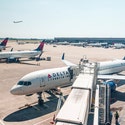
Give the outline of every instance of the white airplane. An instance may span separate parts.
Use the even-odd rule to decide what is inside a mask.
[[[70,43],[70,45],[75,46],[83,46],[85,44],[83,42],[79,42],[77,43]]]
[[[113,47],[116,49],[118,49],[125,48],[125,45],[121,43],[114,43]]]
[[[37,46],[39,47],[31,51],[17,51],[3,52],[0,53],[0,60],[5,59],[6,59],[7,62],[14,61],[19,61],[20,58],[25,58],[38,59],[35,57],[39,55],[39,57],[40,57],[43,51],[44,43],[45,42],[41,42],[39,46]]]
[[[116,88],[117,85],[115,84],[119,83],[117,81],[121,80],[125,80],[125,76],[123,75],[117,75],[117,73],[119,73],[125,70],[125,59],[120,60],[120,59],[118,60],[110,61],[100,62],[98,68],[98,73],[97,78],[103,80],[103,84],[108,84],[110,87],[111,92],[114,92]]]
[[[8,40],[8,38],[5,38],[0,44],[0,51],[4,50],[6,47]]]
[[[10,92],[15,95],[31,95],[35,93],[39,94],[38,95],[38,103],[41,104],[43,103],[42,97],[41,96],[42,92],[53,89],[56,89],[58,87],[64,86],[72,82],[76,79],[76,77],[78,74],[78,68],[76,68],[76,65],[69,62],[65,60],[62,61],[68,65],[65,67],[57,68],[41,70],[30,73],[21,78],[18,83],[14,86],[12,88]]]
[[[13,21],[13,23],[20,23],[24,21],[22,21]]]
[[[103,43],[98,42],[96,43],[89,43],[88,46],[97,47],[104,47],[108,46],[108,43],[106,42],[101,42]]]
[[[69,45],[70,43],[66,41],[62,42],[58,42],[57,45]]]
[[[16,85],[13,86],[10,91],[13,95],[31,95],[35,93],[39,94],[38,95],[38,103],[41,104],[43,103],[42,97],[41,96],[42,92],[49,90],[54,89],[58,87],[66,85],[74,81],[79,72],[79,69],[77,65],[70,62],[66,60],[64,60],[64,53],[62,59],[67,66],[65,67],[49,69],[41,70],[30,73],[21,78]],[[112,63],[104,62],[101,63],[99,69],[99,73],[98,78],[104,78],[104,75],[106,78],[106,80],[109,76],[109,80],[110,79],[112,75],[105,75],[106,74],[111,74],[115,72],[119,72],[123,70],[125,70],[125,60],[115,60],[117,61],[112,61]],[[125,79],[125,77],[121,76],[120,78],[120,75],[118,79]],[[115,80],[117,77],[118,76],[115,76]]]

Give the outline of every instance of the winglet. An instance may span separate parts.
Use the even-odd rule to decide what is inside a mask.
[[[65,53],[63,53],[62,58],[63,61],[64,59]]]
[[[68,66],[77,66],[77,65],[70,62],[64,59],[65,53],[63,53],[62,57],[62,61]]]

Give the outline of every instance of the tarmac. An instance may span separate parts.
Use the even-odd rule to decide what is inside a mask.
[[[68,46],[62,45],[57,45],[55,48],[53,45],[45,44],[44,49],[44,53],[42,54],[42,58],[44,58],[51,57],[51,61],[44,60],[38,61],[23,59],[21,59],[21,63],[7,63],[1,62],[0,65],[0,125],[50,125],[53,120],[53,116],[57,114],[56,110],[58,98],[58,96],[47,94],[49,93],[44,93],[43,96],[45,103],[43,107],[38,106],[37,101],[37,94],[35,94],[31,96],[25,97],[27,96],[16,96],[11,94],[10,91],[11,87],[19,81],[19,79],[28,73],[39,70],[53,68],[65,66],[65,65],[61,60],[62,53],[65,52],[65,59],[72,62],[72,63],[79,64],[80,59],[85,55],[86,55],[89,60],[93,62],[105,61],[109,60],[118,59],[122,59],[125,55],[125,49],[102,48],[90,47],[82,48],[84,47],[78,47],[67,45]],[[119,116],[120,116],[118,121],[120,125],[125,125],[125,84],[124,86],[125,81],[123,81],[118,84],[117,91],[115,92],[113,97],[111,101],[112,119],[112,125],[116,124],[115,123],[114,114],[116,110],[119,112]],[[34,49],[39,45],[37,44],[18,44],[14,41],[9,41],[7,46],[9,46],[10,47],[3,51],[10,51],[12,47],[14,50],[30,50]],[[67,88],[62,88],[62,91],[66,99],[71,89],[71,87],[65,87]],[[125,72],[122,73],[125,74]]]

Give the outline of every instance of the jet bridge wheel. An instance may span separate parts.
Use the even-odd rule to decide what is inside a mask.
[[[39,106],[43,105],[44,101],[42,98],[42,92],[37,93],[38,95],[38,105],[41,105]]]

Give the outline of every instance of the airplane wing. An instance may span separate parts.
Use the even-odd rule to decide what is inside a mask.
[[[70,62],[66,60],[61,60],[68,66],[77,66],[77,65]]]
[[[66,60],[64,58],[65,53],[63,53],[62,57],[62,61],[68,66],[77,66],[77,65]]]
[[[121,80],[125,80],[125,76],[123,75],[98,75],[97,78],[100,79],[108,79]]]

